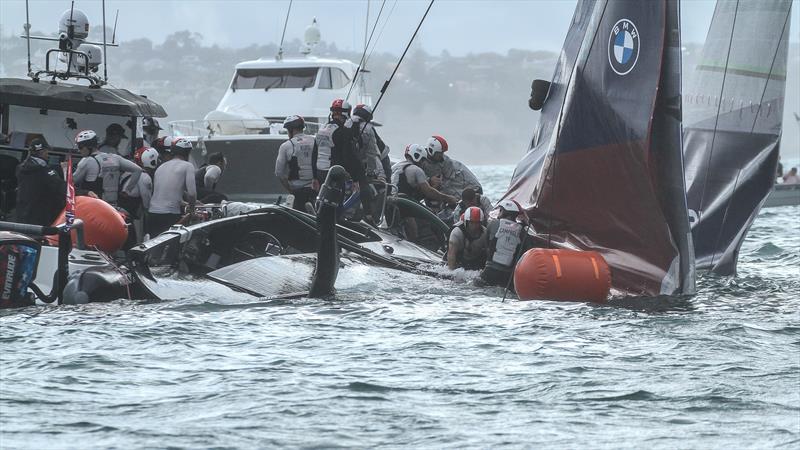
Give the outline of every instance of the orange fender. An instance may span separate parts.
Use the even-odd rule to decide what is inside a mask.
[[[611,282],[610,269],[603,257],[598,252],[558,249],[531,249],[522,256],[515,267],[514,276],[514,286],[520,300],[546,300],[606,302],[610,292]]]
[[[123,216],[115,209],[105,201],[85,196],[76,196],[75,217],[84,221],[84,235],[87,248],[95,247],[107,253],[112,253],[122,248],[127,239],[128,231]],[[53,226],[65,223],[65,209],[54,221]],[[58,245],[58,236],[50,236],[47,241],[52,245]],[[73,246],[77,245],[77,238],[76,231],[72,230],[72,237]]]

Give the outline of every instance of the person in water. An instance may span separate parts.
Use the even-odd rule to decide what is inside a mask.
[[[48,165],[50,146],[42,139],[36,138],[30,144],[28,157],[16,167],[17,186],[17,221],[21,223],[43,226],[51,226],[64,208],[66,201],[66,184],[60,173],[55,167]]]
[[[485,267],[481,273],[481,279],[487,284],[505,287],[509,285],[516,262],[520,256],[523,243],[523,237],[526,230],[517,220],[521,212],[518,204],[510,200],[503,200],[498,204],[499,213],[497,219],[490,222],[487,228],[488,242],[488,259]]]
[[[315,183],[316,177],[316,168],[312,161],[315,145],[315,137],[304,134],[305,122],[300,115],[293,115],[285,118],[283,126],[288,131],[289,139],[279,147],[275,165],[275,175],[280,181],[285,190],[294,196],[292,207],[297,210],[306,211],[306,204],[310,203],[313,207],[319,188],[319,184]]]
[[[467,208],[474,206],[479,207],[484,212],[484,216],[488,217],[492,209],[491,201],[485,196],[471,187],[467,187],[461,194],[461,201],[456,206],[453,213],[453,223],[458,222],[459,218]]]
[[[365,180],[364,166],[356,153],[354,143],[353,124],[349,117],[351,106],[342,99],[335,99],[330,108],[331,113],[329,122],[321,127],[318,131],[315,138],[315,148],[311,158],[315,168],[315,187],[321,185],[326,179],[329,168],[335,165],[340,165],[346,170],[352,180],[352,191],[359,191],[361,182]]]
[[[117,123],[111,123],[106,129],[105,139],[100,146],[99,150],[104,153],[113,154],[117,154],[125,158],[131,159],[130,150],[127,146],[119,147],[123,139],[127,139],[124,128]]]
[[[459,197],[466,188],[470,187],[479,192],[483,191],[482,187],[476,176],[462,163],[449,157],[446,153],[449,148],[447,141],[441,136],[436,135],[429,138],[426,144],[429,153],[429,157],[423,162],[422,167],[428,177],[438,179],[431,183],[436,184],[440,179],[441,185],[440,190],[449,195]]]
[[[130,185],[135,187],[142,172],[141,168],[133,162],[118,155],[101,152],[97,147],[97,134],[92,130],[85,130],[78,133],[75,139],[76,144],[81,154],[82,158],[79,162],[73,175],[73,179],[76,187],[94,192],[97,196],[112,205],[116,205],[118,200],[121,174],[126,172],[130,173]]]
[[[209,155],[209,162],[201,166],[195,173],[195,180],[198,198],[201,203],[220,203],[224,200],[227,200],[227,196],[216,191],[216,187],[227,165],[227,160],[222,153],[219,152]]]
[[[181,206],[185,194],[188,214],[193,214],[197,195],[194,166],[188,159],[193,145],[186,139],[180,138],[175,141],[172,147],[173,158],[159,166],[155,172],[153,181],[154,190],[148,210],[146,229],[151,238],[167,230],[181,219]]]
[[[447,265],[450,270],[461,268],[468,270],[479,270],[484,268],[487,258],[487,231],[483,224],[485,219],[483,211],[479,207],[471,206],[465,210],[461,219],[451,231],[448,242],[447,259]]]

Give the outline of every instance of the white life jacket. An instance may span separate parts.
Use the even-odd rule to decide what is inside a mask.
[[[334,145],[333,140],[333,134],[340,126],[332,121],[322,126],[318,131],[316,135],[317,153],[317,170],[327,171],[330,168]]]
[[[522,225],[514,221],[506,219],[500,219],[497,231],[494,236],[495,240],[495,250],[492,256],[492,261],[497,264],[508,268],[512,265],[517,249],[521,242],[520,234],[521,234]]]
[[[289,140],[292,146],[292,152],[287,156],[290,161],[292,157],[296,157],[299,168],[298,178],[295,180],[289,180],[295,184],[299,184],[304,186],[312,181],[313,177],[312,164],[312,155],[315,141],[314,137],[303,134],[298,134]]]

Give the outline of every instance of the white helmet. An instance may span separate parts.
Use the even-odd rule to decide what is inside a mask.
[[[501,200],[497,206],[497,207],[502,209],[507,212],[516,213],[520,213],[520,211],[519,207],[516,202],[515,202],[511,200]]]
[[[158,164],[159,154],[157,150],[152,147],[147,148],[141,153],[140,157],[141,167],[148,169],[155,169]]]
[[[481,208],[473,206],[474,207],[469,207],[462,213],[461,218],[464,222],[476,222],[481,223],[485,221],[484,213]]]
[[[84,147],[93,148],[97,146],[97,135],[95,131],[91,130],[83,130],[78,133],[75,138],[75,142],[78,148]]]
[[[442,152],[442,153],[447,152],[448,148],[448,143],[442,136],[435,135],[428,139],[426,146],[431,156],[437,153]]]
[[[423,158],[428,158],[429,154],[428,150],[422,146],[418,144],[408,144],[405,149],[405,155],[410,156],[411,160],[415,163],[419,163]]]
[[[173,150],[178,152],[183,151],[188,155],[193,148],[192,142],[187,139],[182,137],[176,139],[172,144]]]

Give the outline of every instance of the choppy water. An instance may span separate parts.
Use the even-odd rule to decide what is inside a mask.
[[[800,447],[800,207],[765,210],[756,221],[742,252],[738,279],[700,279],[698,295],[690,299],[658,299],[648,304],[605,306],[500,300],[501,290],[473,288],[464,281],[435,281],[393,272],[346,275],[337,301],[300,300],[233,304],[225,299],[193,298],[169,302],[120,301],[108,304],[26,309],[0,312],[0,448],[78,448],[191,447],[195,448],[314,447],[620,447],[683,448]],[[510,168],[482,168],[488,192],[500,192],[506,186]]]

